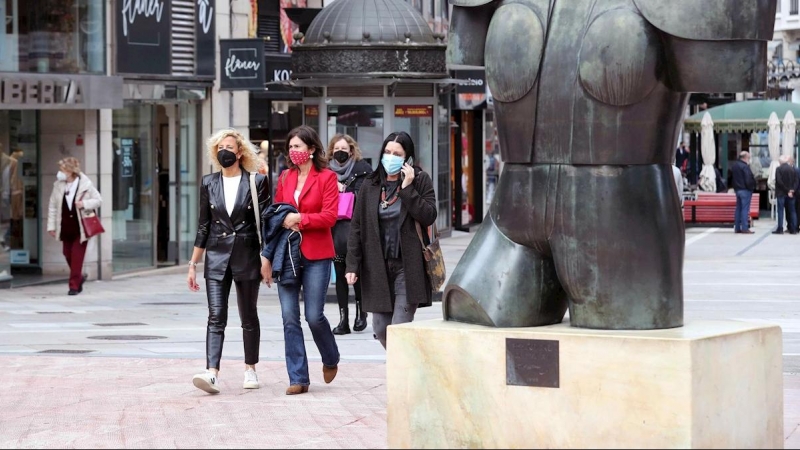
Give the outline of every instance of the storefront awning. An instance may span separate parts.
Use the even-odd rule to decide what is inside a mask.
[[[797,118],[800,111],[800,104],[790,102],[771,100],[754,100],[752,101],[736,102],[718,106],[707,110],[714,122],[713,126],[715,133],[735,133],[769,131],[767,123],[772,112],[776,113],[778,117],[784,117],[787,111],[791,110]],[[700,132],[702,117],[706,111],[702,111],[684,120],[684,131],[689,132]]]
[[[452,78],[418,78],[386,77],[370,76],[370,74],[359,74],[359,76],[354,76],[343,78],[336,77],[316,78],[308,78],[292,80],[268,82],[267,85],[281,85],[293,87],[318,87],[341,86],[361,86],[365,85],[376,86],[389,86],[397,83],[432,84],[441,84],[454,85],[463,84],[468,81]]]

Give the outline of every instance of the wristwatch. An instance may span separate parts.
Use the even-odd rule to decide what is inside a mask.
[[[195,267],[199,264],[198,263],[191,261],[189,261],[188,265],[191,267],[193,267],[197,268]]]

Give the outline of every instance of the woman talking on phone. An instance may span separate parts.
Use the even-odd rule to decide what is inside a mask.
[[[361,280],[364,311],[373,313],[373,331],[385,349],[387,325],[412,322],[418,306],[430,306],[432,293],[426,273],[423,252],[416,229],[416,221],[425,229],[435,222],[437,215],[435,194],[430,176],[418,167],[414,166],[415,148],[411,138],[406,132],[394,132],[387,137],[382,146],[381,164],[361,186],[352,219],[346,261],[346,277],[349,285]]]

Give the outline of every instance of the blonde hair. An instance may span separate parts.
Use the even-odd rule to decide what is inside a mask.
[[[333,151],[335,144],[341,140],[345,140],[350,148],[351,154],[354,161],[358,161],[362,159],[362,155],[358,143],[349,135],[340,133],[333,136],[333,137],[330,141],[325,155],[329,160],[333,159]]]
[[[78,159],[74,157],[67,157],[62,159],[58,161],[59,168],[71,173],[77,176],[79,176],[81,172],[80,167],[80,163]]]
[[[234,129],[223,129],[212,135],[207,141],[207,150],[209,158],[214,167],[219,170],[222,168],[217,159],[218,147],[221,142],[228,137],[232,137],[236,140],[237,146],[241,155],[240,166],[245,170],[251,173],[257,172],[259,167],[259,163],[257,155],[253,145],[238,131]]]

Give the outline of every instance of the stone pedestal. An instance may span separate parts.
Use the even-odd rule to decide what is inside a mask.
[[[570,328],[568,324],[522,329],[497,329],[440,321],[427,321],[388,327],[387,374],[388,396],[388,448],[783,448],[783,398],[781,329],[776,326],[738,321],[697,321],[677,329],[646,331],[605,331]]]

